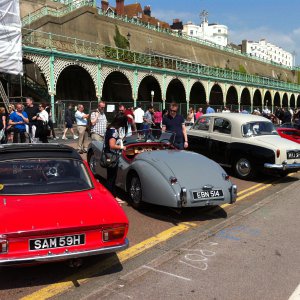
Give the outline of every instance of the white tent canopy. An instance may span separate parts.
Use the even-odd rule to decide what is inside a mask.
[[[21,24],[20,15],[19,0],[0,0],[0,72],[4,73],[17,74],[23,74],[22,53],[22,43]]]

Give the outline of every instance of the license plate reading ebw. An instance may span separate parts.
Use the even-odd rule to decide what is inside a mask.
[[[194,200],[201,200],[214,199],[218,199],[222,200],[224,195],[222,190],[209,190],[207,191],[201,191],[193,192],[193,196]]]
[[[40,250],[58,248],[73,246],[76,246],[85,244],[85,234],[79,234],[77,235],[72,235],[56,237],[43,238],[39,239],[34,239],[29,241],[29,246],[30,250]]]

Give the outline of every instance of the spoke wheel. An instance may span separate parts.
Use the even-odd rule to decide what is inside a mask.
[[[142,188],[140,180],[138,176],[137,175],[133,175],[130,179],[129,190],[129,194],[131,199],[132,205],[134,208],[139,209],[143,207],[144,205],[142,204],[144,204],[142,200]]]
[[[238,177],[242,179],[250,179],[254,176],[254,172],[255,173],[251,162],[248,158],[242,157],[241,157],[236,160],[234,165],[235,169],[235,172]]]

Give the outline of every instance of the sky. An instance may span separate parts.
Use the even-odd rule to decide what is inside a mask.
[[[138,1],[130,0],[125,0],[125,4],[129,4],[139,2],[142,6],[151,5],[152,16],[167,22],[172,23],[173,18],[180,18],[184,23],[191,21],[196,24],[200,24],[200,12],[204,10],[208,11],[208,19],[209,23],[216,23],[228,26],[229,32],[229,41],[239,45],[243,39],[257,41],[264,38],[268,41],[290,52],[296,52],[296,65],[300,65],[300,0],[142,0]],[[110,5],[115,6],[115,0],[110,0]]]

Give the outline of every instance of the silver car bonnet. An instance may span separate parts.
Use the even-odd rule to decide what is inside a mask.
[[[135,159],[138,160],[143,160],[154,166],[162,173],[168,181],[171,177],[176,177],[180,186],[189,189],[189,190],[202,188],[206,185],[211,185],[218,188],[231,186],[230,181],[225,181],[223,175],[227,173],[215,162],[199,154],[187,151],[169,150],[162,150],[160,151],[145,152],[138,155]]]

